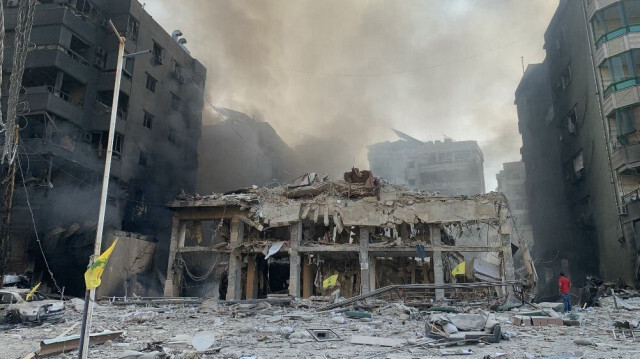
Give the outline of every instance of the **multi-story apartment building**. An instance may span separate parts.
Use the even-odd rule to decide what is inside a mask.
[[[529,217],[529,205],[526,190],[526,177],[525,166],[523,162],[508,162],[503,164],[503,168],[496,176],[498,186],[497,191],[505,194],[509,204],[509,208],[513,218],[517,235],[523,239],[530,250],[535,247],[532,232],[531,223]]]
[[[600,273],[607,280],[621,279],[630,284],[637,282],[639,265],[637,250],[640,246],[640,211],[639,186],[640,146],[637,133],[640,116],[640,85],[638,74],[640,61],[640,1],[622,1],[600,0],[568,1],[562,0],[545,34],[546,66],[550,85],[553,110],[553,123],[559,143],[560,160],[563,167],[565,195],[570,207],[571,221],[567,225],[573,233],[559,258],[567,259],[569,268],[573,271]],[[570,256],[574,257],[577,263],[571,263]]]
[[[454,141],[448,138],[443,141],[435,141],[423,142],[401,133],[397,132],[402,139],[394,142],[382,142],[369,146],[368,160],[373,174],[391,183],[404,185],[413,188],[450,195],[471,195],[485,192],[483,166],[484,156],[476,141]]]
[[[117,59],[118,40],[109,25],[109,19],[126,39],[125,53],[134,53],[149,50],[148,54],[127,59],[122,76],[108,198],[105,233],[110,235],[116,230],[138,233],[129,237],[157,243],[160,255],[158,264],[167,263],[160,258],[168,242],[171,214],[165,205],[183,189],[188,192],[195,191],[198,140],[200,136],[206,68],[189,54],[178,31],[169,36],[137,0],[41,0],[36,7],[30,41],[34,46],[27,56],[20,110],[20,161],[24,175],[16,180],[11,247],[11,269],[20,272],[31,265],[29,259],[35,260],[36,276],[44,270],[41,253],[35,241],[34,225],[53,273],[65,273],[56,278],[61,286],[66,286],[67,293],[75,294],[83,292],[82,275],[92,250],[95,233]],[[11,72],[12,47],[17,14],[16,2],[5,2],[6,32],[3,72]],[[34,214],[34,224],[31,220],[30,209]],[[120,282],[117,292],[124,288]],[[28,194],[31,208],[27,205]]]
[[[532,250],[532,255],[537,259],[536,268],[539,276],[538,293],[541,297],[557,295],[557,275],[560,270],[568,271],[569,256],[573,254],[572,247],[579,239],[577,226],[571,218],[564,186],[565,178],[563,172],[558,131],[554,122],[554,110],[552,103],[548,73],[546,64],[534,64],[528,66],[515,94],[519,123],[519,130],[522,136],[522,161],[525,165],[526,178],[525,183],[532,232],[535,245]],[[558,256],[563,252],[563,257]]]

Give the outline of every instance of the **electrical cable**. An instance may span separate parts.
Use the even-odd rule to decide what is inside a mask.
[[[30,214],[36,240],[47,270],[58,292],[58,293],[62,295],[62,291],[57,282],[51,269],[46,256],[44,252],[40,238],[38,233],[37,226],[35,220],[34,215],[29,198],[29,194],[26,186],[24,182],[24,175],[23,171],[19,157],[17,157],[17,161],[18,167],[20,171],[23,186],[25,194],[26,201]]]

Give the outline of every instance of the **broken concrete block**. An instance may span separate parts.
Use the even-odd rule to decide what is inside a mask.
[[[517,326],[531,326],[533,325],[531,319],[531,317],[525,316],[516,315],[513,319],[513,324]]]

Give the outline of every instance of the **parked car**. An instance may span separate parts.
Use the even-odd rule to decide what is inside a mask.
[[[38,322],[46,320],[54,320],[60,318],[63,314],[65,309],[65,305],[63,301],[50,299],[45,295],[36,291],[27,302],[26,297],[30,291],[29,289],[7,288],[2,288],[0,291],[0,318],[4,318],[7,322]]]

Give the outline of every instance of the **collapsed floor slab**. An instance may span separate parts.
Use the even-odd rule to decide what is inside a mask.
[[[194,288],[209,288],[209,296],[219,295],[228,300],[260,298],[274,292],[305,297],[329,294],[332,290],[322,283],[338,274],[335,285],[345,297],[357,296],[391,284],[441,284],[457,281],[474,281],[474,268],[498,268],[491,271],[494,280],[510,282],[516,280],[514,265],[514,252],[524,259],[525,286],[532,289],[537,279],[525,242],[513,235],[511,215],[504,196],[499,193],[470,196],[440,196],[368,180],[364,183],[352,183],[307,175],[293,184],[274,188],[252,188],[231,193],[191,197],[183,195],[169,205],[174,213],[168,268],[164,290],[164,296],[203,295],[206,289],[199,293]],[[451,271],[462,262],[476,262],[483,265],[468,265],[463,276],[454,276]],[[444,289],[435,289],[437,299],[444,298]],[[219,293],[210,293],[215,286]]]

